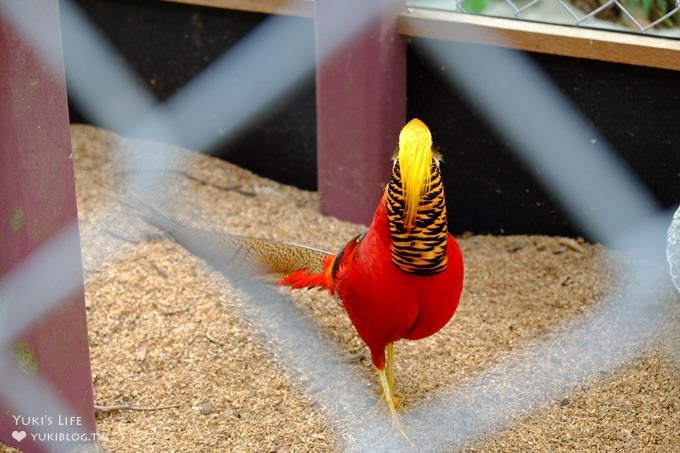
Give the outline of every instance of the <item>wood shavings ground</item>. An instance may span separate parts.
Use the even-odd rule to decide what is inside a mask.
[[[163,144],[129,140],[90,126],[74,125],[72,129],[83,252],[89,332],[96,404],[119,409],[96,412],[102,448],[114,452],[217,451],[342,451],[348,448],[346,432],[351,420],[335,420],[304,373],[293,370],[248,313],[248,296],[172,241],[161,238],[120,203],[130,179],[142,174],[159,176],[151,182],[134,182],[136,189],[154,191],[158,205],[191,225],[239,234],[291,241],[333,251],[365,228],[320,215],[318,195],[278,184],[221,161]],[[621,291],[619,264],[628,258],[579,239],[538,236],[495,237],[466,234],[459,238],[466,265],[465,288],[458,312],[446,328],[426,340],[396,344],[396,380],[406,410],[433,401],[491,367],[500,366],[534,343],[548,340],[602,307],[603,301]],[[517,418],[463,445],[437,445],[439,451],[679,451],[680,445],[680,300],[669,284],[656,303],[666,311],[663,325],[614,368],[604,368],[558,395],[519,413]],[[318,290],[277,290],[337,349],[337,360],[353,370],[373,398],[371,416],[389,418],[379,396],[379,385],[368,353],[347,318],[330,296]],[[148,156],[170,156],[162,168],[144,166]],[[621,343],[638,341],[621,332]],[[436,420],[443,430],[451,429],[445,420]],[[517,383],[503,382],[510,392]],[[159,410],[125,410],[139,407]]]

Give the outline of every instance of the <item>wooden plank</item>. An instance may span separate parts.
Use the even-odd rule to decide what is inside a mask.
[[[58,0],[19,0],[4,5],[0,12],[0,96],[0,135],[2,142],[0,153],[0,269],[0,280],[55,234],[77,221],[75,186],[72,162],[69,121],[61,42]],[[11,347],[15,361],[24,374],[40,376],[69,406],[69,410],[81,417],[76,422],[78,431],[95,432],[93,398],[83,286],[81,280],[75,284],[77,290],[13,339]],[[50,444],[32,438],[31,433],[39,433],[43,428],[36,422],[29,426],[18,425],[15,417],[46,415],[41,407],[34,407],[30,413],[17,412],[17,407],[9,407],[0,397],[0,441],[24,451],[44,451]],[[50,59],[46,62],[10,19],[2,14],[3,10],[14,8],[22,19],[31,22],[34,37]],[[65,262],[81,264],[80,248],[77,229],[72,229],[71,248],[61,259]],[[0,314],[3,304],[22,304],[22,300],[0,299]],[[26,431],[27,435],[21,441],[10,435],[14,432]],[[60,278],[60,263],[52,271],[54,278]],[[68,443],[71,449],[81,442],[77,441]],[[64,426],[65,433],[74,431]]]
[[[676,70],[680,70],[680,60],[677,53],[680,49],[680,40],[641,34],[544,23],[513,19],[413,8],[400,14],[398,29],[400,35],[493,45],[534,52]],[[314,18],[314,0],[164,0],[174,2],[271,14],[282,14]]]
[[[390,0],[377,0],[382,12],[336,49],[339,17],[353,15],[369,2],[362,0],[318,0],[317,4],[316,23],[317,66],[316,77],[317,101],[317,149],[318,187],[323,212],[345,220],[366,224],[370,222],[391,168],[390,158],[398,142],[398,134],[405,121],[406,107],[406,65],[405,44],[396,31],[397,12],[391,6]]]
[[[413,9],[400,14],[398,27],[399,33],[405,36],[422,37],[443,40],[484,44],[499,46],[534,52],[676,70],[680,70],[680,40],[629,33],[550,24],[519,20],[458,13]]]
[[[314,13],[314,0],[163,0],[168,2],[190,4],[215,8],[230,9],[258,13],[288,15],[306,17],[313,17]]]

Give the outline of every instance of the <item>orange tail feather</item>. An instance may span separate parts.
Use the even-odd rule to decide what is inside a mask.
[[[279,285],[286,286],[297,289],[302,288],[321,287],[326,289],[332,293],[333,295],[334,291],[331,274],[333,262],[335,255],[329,255],[323,259],[323,269],[321,273],[310,273],[305,269],[297,270],[285,276],[279,283]]]

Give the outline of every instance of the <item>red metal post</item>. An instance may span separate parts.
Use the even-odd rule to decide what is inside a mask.
[[[77,220],[74,177],[60,28],[58,0],[42,0],[27,5],[9,2],[0,9],[0,280],[49,239]],[[74,283],[77,289],[15,338],[9,347],[18,363],[23,361],[22,373],[39,375],[68,406],[69,410],[80,417],[76,422],[80,432],[95,432],[95,425],[83,285],[81,280]],[[41,407],[34,407],[32,413],[16,413],[17,409],[0,399],[0,442],[25,451],[43,451],[46,445],[30,436],[31,428],[40,430],[40,426],[18,426],[16,416],[41,416]],[[39,18],[40,26],[29,40],[10,14],[2,14],[14,6],[31,9],[28,17]],[[73,229],[72,247],[62,259],[81,263],[77,229]],[[0,317],[5,304],[22,304],[22,300],[0,300]],[[40,419],[22,419],[30,424],[40,424]],[[22,431],[29,432],[22,438],[16,434]],[[53,276],[60,275],[56,264]],[[44,59],[43,55],[49,55],[49,62]]]
[[[316,29],[317,71],[316,75],[318,188],[323,212],[345,220],[367,224],[371,218],[391,170],[390,159],[398,144],[398,134],[406,119],[406,67],[405,44],[396,32],[397,15],[403,3],[390,0],[316,0]],[[373,14],[364,27],[338,46],[338,35],[366,18],[366,14]]]

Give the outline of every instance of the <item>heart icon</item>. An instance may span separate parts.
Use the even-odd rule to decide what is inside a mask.
[[[17,442],[21,442],[26,436],[26,432],[24,431],[14,431],[12,432],[12,436]]]

